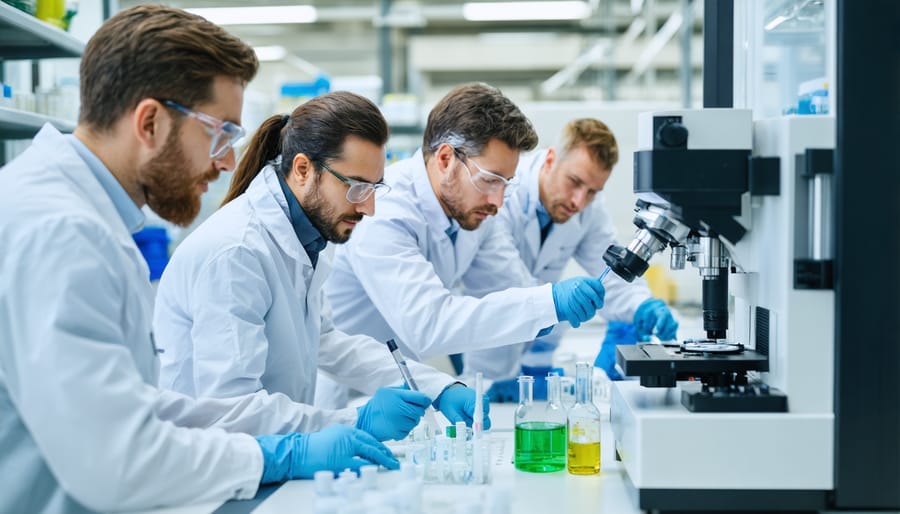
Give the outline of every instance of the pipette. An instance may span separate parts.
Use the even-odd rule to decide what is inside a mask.
[[[402,376],[409,389],[413,391],[419,391],[418,387],[409,370],[403,356],[400,352],[396,343],[393,339],[389,339],[386,343],[391,354],[398,366]],[[431,430],[435,436],[441,433],[441,427],[437,419],[433,408],[430,404],[425,411],[425,419]]]
[[[606,276],[607,276],[611,269],[608,265],[600,275],[598,280],[602,283]]]

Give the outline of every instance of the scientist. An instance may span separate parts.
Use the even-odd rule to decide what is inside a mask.
[[[520,151],[534,149],[538,138],[529,120],[497,89],[482,83],[456,86],[429,113],[422,149],[410,158],[392,165],[384,174],[393,191],[380,204],[377,214],[360,222],[351,241],[336,250],[334,270],[326,286],[338,327],[350,333],[366,333],[380,340],[395,338],[406,353],[420,359],[529,341],[542,331],[565,319],[576,326],[594,316],[603,303],[604,290],[599,280],[581,277],[530,288],[536,281],[522,262],[512,241],[494,222],[508,185],[513,181]],[[453,294],[458,285],[492,292],[482,297]]]
[[[607,182],[618,159],[618,148],[614,135],[604,123],[595,119],[583,118],[570,121],[564,126],[558,146],[524,155],[520,160],[516,173],[521,182],[498,214],[498,224],[515,240],[519,255],[533,276],[542,282],[558,282],[568,261],[574,258],[590,275],[597,276],[606,268],[602,256],[610,244],[617,243],[615,229],[600,193]],[[674,339],[678,325],[663,301],[653,298],[642,279],[629,284],[611,272],[605,279],[606,300],[600,312],[609,320],[633,322],[639,338],[655,333],[662,340]],[[550,356],[557,345],[564,325],[557,325],[551,333],[532,342],[468,353],[464,356],[466,375],[480,371],[493,380],[513,378],[521,374],[522,353],[530,347],[532,357],[540,360],[540,355]],[[550,358],[546,358],[542,364],[549,365]]]
[[[322,286],[331,269],[331,243],[345,243],[362,218],[374,214],[376,193],[389,189],[383,180],[388,127],[376,104],[349,92],[333,92],[313,99],[296,108],[291,115],[270,116],[257,131],[237,169],[223,206],[179,245],[161,278],[155,309],[154,330],[162,364],[160,385],[192,396],[225,398],[263,390],[285,394],[296,402],[314,403],[317,367],[339,382],[375,396],[362,408],[341,410],[333,421],[355,425],[381,440],[402,439],[417,423],[431,401],[452,422],[464,420],[471,424],[475,403],[475,392],[432,368],[416,363],[411,371],[422,392],[377,386],[402,383],[401,375],[385,344],[366,336],[350,336],[335,328]]]
[[[196,216],[205,184],[233,165],[232,143],[241,133],[239,125],[244,85],[255,75],[258,63],[251,47],[204,19],[173,8],[146,3],[120,12],[105,22],[87,44],[80,65],[81,109],[75,135],[65,136],[48,124],[39,132],[29,148],[0,171],[0,478],[0,512],[72,512],[130,510],[254,496],[260,483],[310,476],[317,470],[356,467],[368,462],[398,467],[388,449],[362,430],[338,425],[317,433],[254,437],[236,432],[291,432],[307,422],[305,412],[283,395],[255,394],[227,400],[197,400],[155,387],[157,363],[150,318],[152,302],[148,268],[131,236],[145,222],[140,207],[147,204],[164,218],[184,226]]]

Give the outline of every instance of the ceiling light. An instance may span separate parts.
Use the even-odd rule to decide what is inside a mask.
[[[463,15],[466,20],[475,21],[510,21],[533,20],[569,20],[584,19],[590,15],[590,8],[585,1],[536,1],[524,2],[481,2],[477,3],[471,2],[463,4]]]
[[[273,46],[261,46],[253,47],[259,61],[262,62],[278,61],[284,59],[287,54],[287,50],[282,46],[277,45]]]
[[[272,24],[311,23],[316,21],[317,15],[315,7],[304,5],[288,5],[284,6],[236,7],[206,8],[187,9],[187,11],[205,18],[211,22],[221,25]]]

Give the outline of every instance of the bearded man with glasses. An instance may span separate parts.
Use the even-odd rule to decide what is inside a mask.
[[[335,252],[334,270],[326,286],[338,326],[349,333],[364,333],[381,340],[394,338],[406,354],[419,359],[514,344],[529,340],[561,321],[570,321],[574,327],[591,318],[603,304],[604,290],[598,279],[582,277],[539,286],[521,260],[509,234],[500,231],[493,218],[503,204],[505,195],[515,186],[519,153],[533,149],[539,140],[528,118],[496,88],[475,82],[454,88],[430,111],[420,152],[386,169],[386,180],[393,190],[373,217],[360,223],[353,238]],[[461,286],[494,291],[483,296],[457,294]]]

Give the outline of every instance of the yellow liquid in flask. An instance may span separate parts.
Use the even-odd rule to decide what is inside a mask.
[[[568,460],[567,465],[569,473],[579,475],[587,475],[600,473],[600,442],[588,443],[577,443],[570,441],[568,443]]]

